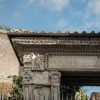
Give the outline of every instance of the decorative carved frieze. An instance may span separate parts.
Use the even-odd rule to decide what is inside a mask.
[[[88,55],[92,54],[96,54],[100,53],[100,46],[80,46],[82,45],[78,46],[64,46],[58,45],[55,45],[51,46],[26,46],[22,47],[24,52],[30,52],[43,53],[41,54],[45,53],[43,54],[48,53],[57,53],[55,54],[60,53],[61,54],[62,53],[69,54],[67,55],[72,54],[70,55],[76,54],[74,55],[79,54],[79,55],[82,54],[84,55],[87,54],[85,55],[90,54]]]
[[[44,65],[45,67],[44,62],[44,56],[39,54],[36,54],[34,59],[32,61],[32,69],[33,71],[36,70],[40,70],[38,71],[43,70],[44,70]]]
[[[16,38],[12,39],[12,41],[18,44],[29,45],[100,45],[100,38],[90,38],[92,39],[86,38],[67,38],[69,37],[65,38],[52,38],[48,37],[50,38],[18,38],[14,39]]]
[[[39,54],[33,53],[28,53],[30,54],[25,54],[23,57],[24,69],[27,69],[25,70],[30,69],[34,71],[35,70],[44,70],[44,65],[45,67],[44,62],[44,56]]]
[[[27,60],[32,60],[33,66],[32,64],[32,68],[33,72],[35,70],[42,70],[47,69],[45,65],[46,65],[45,59],[43,55],[47,54],[48,53],[50,55],[61,56],[65,55],[66,56],[98,56],[99,59],[100,53],[100,37],[15,37],[17,38],[12,38],[12,41],[15,49],[18,55],[18,57],[22,65],[23,65],[22,57],[23,55],[27,55],[29,53],[30,55],[24,57],[24,62],[27,62]],[[33,56],[35,57],[33,61]]]

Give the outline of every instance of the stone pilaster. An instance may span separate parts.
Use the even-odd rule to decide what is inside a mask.
[[[32,68],[32,56],[30,55],[24,55],[23,60],[24,66],[23,67],[22,78],[23,90],[24,100],[32,100],[32,87],[33,89],[32,85],[33,81]]]
[[[50,78],[51,84],[51,97],[52,99],[50,100],[60,100],[60,76],[61,76],[60,72],[55,71],[51,71],[53,72],[50,72],[50,76],[51,80]]]

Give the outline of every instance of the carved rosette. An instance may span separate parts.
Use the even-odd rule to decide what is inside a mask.
[[[51,85],[60,85],[60,79],[61,75],[60,72],[55,71],[51,71],[53,72],[50,72],[50,77]]]

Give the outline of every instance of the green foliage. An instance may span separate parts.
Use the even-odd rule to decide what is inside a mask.
[[[88,100],[87,93],[86,94],[87,90],[82,87],[79,89],[79,91],[78,95],[81,99],[82,100]]]
[[[23,92],[22,89],[22,83],[21,85],[22,78],[19,76],[14,75],[12,78],[13,78],[13,91],[12,92],[13,98],[15,98],[23,94],[21,93]]]
[[[79,89],[79,93],[83,96],[84,95],[86,95],[86,91],[88,91],[82,87]]]

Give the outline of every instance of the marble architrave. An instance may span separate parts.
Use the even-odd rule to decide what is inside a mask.
[[[61,70],[59,71],[64,70],[70,71],[77,70],[86,70],[84,71],[93,70],[100,70],[100,66],[99,68],[100,63],[100,59],[96,56],[72,56],[60,55],[62,56],[58,55],[51,55],[49,56],[48,54],[47,63],[48,61],[47,66],[50,71],[50,69],[55,70]]]

